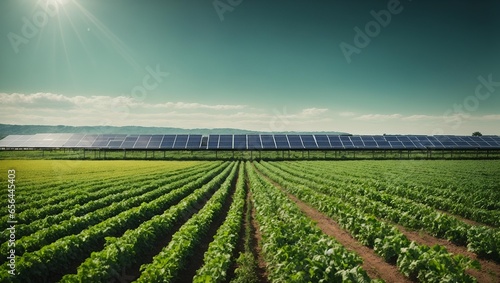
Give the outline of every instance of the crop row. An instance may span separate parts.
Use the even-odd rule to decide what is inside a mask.
[[[50,277],[57,276],[61,272],[66,272],[73,263],[83,261],[92,251],[97,249],[104,244],[104,238],[107,237],[119,236],[129,229],[134,229],[139,225],[190,195],[196,188],[200,188],[209,181],[221,175],[227,175],[227,169],[220,173],[228,164],[223,164],[205,175],[203,177],[180,188],[173,190],[150,202],[144,203],[137,207],[131,208],[86,229],[77,234],[66,236],[48,245],[44,246],[39,250],[26,253],[16,261],[16,272],[19,274],[14,278],[23,282],[46,282]],[[8,277],[5,264],[0,267],[0,281],[5,282],[9,282],[14,279]]]
[[[151,187],[165,185],[169,177],[178,172],[171,172],[146,177],[142,177],[131,182],[134,176],[130,176],[121,180],[110,180],[99,185],[93,185],[87,182],[83,182],[78,186],[67,189],[55,196],[44,199],[38,202],[27,202],[16,198],[16,202],[20,204],[29,203],[26,207],[18,206],[17,210],[21,211],[16,217],[20,223],[29,223],[41,218],[63,212],[69,208],[78,207],[80,204],[99,199],[108,194],[116,194],[124,191],[130,188],[131,183],[138,184],[146,181]],[[5,220],[9,216],[4,216]]]
[[[222,212],[223,204],[227,200],[232,188],[231,185],[237,171],[237,166],[234,166],[230,175],[217,191],[201,210],[186,222],[172,237],[170,242],[160,253],[153,257],[153,261],[140,267],[142,272],[136,282],[141,282],[145,283],[152,282],[173,282],[179,274],[180,271],[186,267],[189,259],[194,253],[196,248],[206,234],[211,224],[218,215]]]
[[[351,184],[343,187],[337,181],[333,181],[328,174],[323,173],[320,168],[314,167],[310,169],[300,168],[300,172],[288,166],[275,164],[279,170],[274,171],[289,179],[303,185],[314,184],[319,184],[323,186],[317,186],[317,190],[329,195],[335,195],[365,213],[372,214],[378,217],[392,221],[412,229],[423,229],[434,236],[447,239],[459,245],[467,245],[470,251],[474,252],[481,256],[500,261],[499,251],[500,243],[500,230],[482,226],[472,226],[461,221],[454,217],[438,212],[434,209],[398,196],[379,191],[371,187]]]
[[[300,210],[286,195],[256,173],[253,167],[247,163],[247,168],[254,207],[256,211],[256,216],[262,235],[262,251],[267,264],[268,278],[274,282],[344,282],[348,281],[359,282],[369,282],[370,278],[361,267],[362,260],[355,254],[346,250],[341,244],[321,232],[312,221],[303,214]]]
[[[56,240],[65,236],[78,233],[87,227],[97,224],[105,219],[112,217],[122,212],[146,202],[150,202],[174,189],[179,188],[202,177],[205,173],[201,172],[192,176],[184,174],[180,174],[179,178],[174,178],[170,184],[156,188],[149,186],[143,188],[139,188],[139,192],[144,192],[140,194],[134,190],[130,190],[127,192],[136,195],[122,200],[79,217],[72,217],[48,228],[39,230],[32,235],[23,237],[16,241],[16,252],[19,257],[25,252],[30,252],[35,251]],[[8,243],[3,243],[1,250],[8,251]]]
[[[204,167],[179,172],[175,175],[170,175],[154,182],[148,182],[142,183],[138,181],[135,188],[124,189],[123,192],[115,192],[112,188],[102,190],[102,194],[101,198],[75,205],[68,204],[68,208],[57,214],[49,215],[42,219],[38,219],[27,224],[21,224],[15,227],[19,235],[27,236],[44,228],[54,225],[51,231],[56,227],[64,230],[68,230],[62,227],[69,223],[79,223],[82,227],[86,227],[92,224],[92,215],[99,214],[100,210],[105,209],[109,206],[120,207],[124,209],[135,206],[148,199],[152,199],[166,192],[166,190],[156,190],[163,187],[175,188],[177,184],[182,185],[199,177],[207,170],[215,168],[217,164],[214,164],[208,168]],[[84,217],[85,221],[79,221],[80,217]],[[110,210],[108,215],[113,215]],[[39,235],[34,237],[41,238]],[[73,229],[79,229],[77,226]],[[41,231],[38,233],[47,233]]]
[[[192,281],[196,283],[211,282],[215,283],[224,282],[227,278],[227,272],[232,262],[234,262],[233,253],[237,243],[242,222],[246,194],[245,183],[246,182],[244,166],[240,165],[237,182],[232,204],[229,209],[228,213],[224,222],[217,231],[212,242],[210,243],[207,251],[204,255],[204,264],[196,273]]]
[[[59,207],[58,211],[62,211],[60,206],[69,206],[100,198],[100,191],[109,191],[111,187],[119,189],[119,185],[126,189],[132,184],[146,182],[152,183],[186,170],[197,169],[210,166],[210,163],[202,163],[201,165],[193,166],[184,170],[170,170],[166,172],[160,167],[146,174],[138,175],[133,174],[125,175],[121,171],[119,176],[114,176],[110,173],[104,174],[103,178],[92,179],[86,178],[82,180],[75,180],[73,174],[69,180],[57,181],[61,176],[57,178],[45,178],[48,180],[27,188],[22,182],[26,180],[22,176],[18,178],[19,182],[17,186],[23,188],[16,196],[16,209],[21,212],[17,217],[19,221],[26,223],[30,222],[38,218],[53,214],[53,211],[42,211],[48,207],[55,210]],[[5,218],[9,212],[2,209],[0,216]],[[33,175],[39,175],[39,173],[33,173]]]
[[[262,165],[256,163],[255,166],[264,174],[279,184],[286,190],[330,217],[351,233],[351,235],[363,244],[371,248],[388,262],[395,263],[403,274],[411,279],[423,282],[475,282],[474,278],[465,273],[466,268],[477,267],[477,263],[459,255],[454,256],[447,252],[445,248],[437,246],[431,248],[411,242],[392,225],[380,221],[373,216],[366,214],[334,195],[321,193],[309,188],[319,186],[310,181],[308,186],[298,185],[292,175],[272,168],[269,164]]]
[[[117,276],[117,270],[121,270],[136,264],[138,259],[143,256],[154,247],[154,244],[167,234],[180,220],[189,217],[195,210],[195,206],[200,204],[204,199],[218,189],[224,180],[230,179],[235,174],[234,165],[230,166],[226,164],[223,172],[205,183],[198,183],[198,188],[177,204],[169,208],[162,213],[154,216],[149,220],[144,222],[135,229],[126,231],[123,235],[117,238],[113,237],[107,237],[105,247],[100,251],[92,253],[78,268],[76,274],[66,274],[60,282],[106,282]]]
[[[369,168],[360,168],[353,165],[353,173],[349,176],[343,176],[342,179],[345,182],[358,184],[367,187],[375,188],[382,192],[399,196],[442,210],[482,223],[498,227],[500,224],[500,203],[491,197],[491,189],[462,192],[453,188],[438,188],[434,186],[418,184],[419,180],[425,178],[417,172],[412,172],[411,176],[411,180],[408,179],[410,175],[399,171],[397,177],[387,179],[380,176],[382,171],[386,174],[385,168],[386,164],[378,164],[381,168],[375,167],[372,173]],[[296,163],[295,166],[305,169],[310,169],[311,165],[321,170],[323,174],[334,176],[335,173],[329,168],[316,164],[304,164]]]

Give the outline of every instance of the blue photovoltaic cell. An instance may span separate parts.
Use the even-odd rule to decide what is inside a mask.
[[[124,141],[121,145],[120,148],[125,149],[129,149],[134,147],[135,143],[136,143],[139,136],[135,135],[133,136],[127,136]]]
[[[360,136],[351,136],[350,138],[353,143],[356,142],[361,142],[362,140]]]
[[[110,140],[108,146],[109,148],[116,149],[120,148],[120,147],[123,142],[122,140]]]
[[[164,136],[162,135],[153,135],[151,138],[149,143],[147,147],[149,149],[159,149]]]
[[[364,144],[365,148],[370,149],[375,149],[377,148],[377,144],[374,140],[372,141],[365,141]]]
[[[397,137],[395,136],[385,136],[386,141],[393,142],[397,142],[399,141]]]
[[[261,139],[259,135],[248,135],[248,149],[253,150],[257,150],[262,149],[262,144]]]
[[[77,147],[81,147],[83,148],[87,147],[91,147],[93,143],[97,137],[97,135],[85,135],[87,136],[83,137],[81,141],[77,145]]]
[[[287,136],[290,146],[291,149],[303,149],[304,147],[301,140],[299,135],[287,135]]]
[[[352,142],[353,146],[357,148],[364,148],[364,144],[361,140],[357,141],[356,140]]]
[[[140,135],[137,140],[133,148],[136,149],[147,149],[149,142],[152,136],[150,135]]]
[[[316,142],[318,146],[318,148],[323,149],[327,149],[331,148],[330,143],[327,136],[325,135],[315,135]]]
[[[413,142],[409,141],[404,141],[402,142],[404,147],[407,149],[415,149],[417,148]]]
[[[186,146],[187,149],[200,149],[202,137],[202,135],[189,135],[188,140]]]
[[[397,139],[402,142],[408,142],[410,141],[408,137],[404,136],[398,136]]]
[[[219,149],[233,149],[233,135],[220,135],[219,144]]]
[[[354,149],[355,147],[353,143],[349,141],[343,141],[342,143],[344,148],[347,149]]]
[[[340,140],[344,143],[345,142],[352,142],[349,136],[339,136]]]
[[[82,134],[75,134],[69,138],[64,145],[64,147],[76,147],[78,144],[82,139],[82,138],[86,136]]]
[[[217,149],[218,147],[219,139],[219,135],[209,135],[208,142],[208,144],[207,148],[210,149]]]
[[[161,149],[172,149],[176,138],[176,135],[165,135],[163,138],[161,143],[160,146]]]
[[[389,142],[392,148],[395,149],[403,149],[405,148],[402,142],[398,141],[391,141]]]
[[[276,148],[279,149],[290,149],[290,145],[289,145],[287,137],[284,135],[274,135],[275,142],[276,144]]]
[[[275,140],[273,135],[261,135],[261,137],[262,145],[263,149],[276,149],[276,147]]]
[[[245,135],[234,135],[234,149],[239,150],[246,150],[247,148],[247,136]]]
[[[391,146],[389,142],[384,140],[379,140],[381,141],[377,141],[377,145],[379,149],[391,149]]]
[[[188,135],[177,135],[173,146],[174,149],[185,149],[187,144],[188,139]]]
[[[318,147],[314,138],[312,135],[300,135],[300,137],[304,146],[305,149],[317,149]]]
[[[332,148],[335,149],[344,149],[343,143],[342,142],[340,136],[336,135],[338,136],[329,135],[328,137]],[[349,141],[350,143],[350,138]]]

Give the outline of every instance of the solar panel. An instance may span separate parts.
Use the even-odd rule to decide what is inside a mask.
[[[65,143],[63,146],[66,147],[76,147],[78,144],[82,139],[85,135],[83,134],[73,134]]]
[[[208,145],[207,148],[210,149],[218,149],[219,137],[219,135],[209,135],[208,141]]]
[[[92,145],[96,139],[97,137],[97,135],[86,135],[86,136],[82,138],[80,142],[78,143],[77,147],[86,148],[88,147],[92,147]]]
[[[262,145],[263,149],[276,149],[276,145],[274,136],[272,135],[261,135],[261,137]]]
[[[389,141],[390,144],[392,149],[405,149],[405,148],[402,142],[398,141]]]
[[[375,143],[377,143],[377,147],[380,149],[392,149],[392,148],[389,142],[384,140],[380,140]]]
[[[291,149],[303,149],[304,147],[299,135],[287,135],[287,136],[289,143]]]
[[[245,135],[234,135],[234,149],[241,150],[246,150],[247,148],[247,136]]]
[[[220,135],[218,148],[221,149],[233,149],[233,135]]]
[[[329,140],[327,136],[328,135],[316,135],[314,136],[319,149],[330,149],[331,147]]]
[[[120,148],[120,147],[123,142],[123,140],[110,140],[108,146],[108,147],[112,149],[116,149]]]
[[[302,141],[303,145],[305,149],[318,149],[318,145],[317,145],[315,140],[313,136],[314,135],[300,135],[300,137]]]
[[[274,139],[276,144],[276,148],[279,149],[290,149],[290,147],[287,136],[285,135],[274,135]]]
[[[190,136],[186,135],[177,135],[173,146],[173,149],[185,149],[187,145],[188,137]],[[201,137],[200,139],[200,144],[201,142]]]
[[[444,145],[440,142],[437,136],[430,136],[432,137],[428,137],[429,142],[430,140],[431,146],[429,147],[436,149],[445,149]]]
[[[172,149],[176,138],[176,135],[164,135],[161,143],[160,146],[161,149]]]
[[[202,139],[202,135],[189,135],[186,146],[187,149],[200,149]]]
[[[350,139],[352,143],[355,148],[364,148],[364,144],[361,138],[362,137],[356,136],[351,136]],[[346,143],[348,143],[347,140]]]
[[[372,141],[365,141],[364,144],[364,148],[369,149],[376,149],[378,148],[377,144],[374,140]]]
[[[151,138],[152,138],[152,135],[140,135],[137,140],[133,147],[135,149],[147,149],[149,143]]]
[[[338,136],[328,135],[329,140],[332,148],[340,150],[340,149],[344,149],[343,143],[342,142],[340,136]],[[347,140],[350,142],[350,139]]]
[[[385,136],[386,141],[391,142],[398,142],[399,140],[397,136]]]
[[[164,136],[162,135],[152,135],[152,136],[150,140],[148,146],[147,144],[147,149],[159,149]]]
[[[138,135],[130,135],[126,137],[125,137],[124,141],[120,146],[120,148],[125,149],[133,148],[139,137]]]
[[[261,139],[260,135],[248,135],[248,149],[253,150],[258,150],[263,148]]]

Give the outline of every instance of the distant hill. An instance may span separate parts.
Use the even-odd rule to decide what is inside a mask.
[[[187,129],[167,127],[152,127],[130,126],[117,127],[115,126],[70,126],[58,125],[54,126],[42,125],[16,125],[0,124],[0,139],[10,135],[25,135],[43,133],[74,133],[97,134],[200,134],[204,135],[213,134],[260,134],[271,133],[271,132],[262,132],[238,129],[224,128],[220,128],[208,129],[204,128],[198,129]],[[272,132],[274,134],[329,134],[338,135],[347,133],[331,131],[327,132],[291,132]]]

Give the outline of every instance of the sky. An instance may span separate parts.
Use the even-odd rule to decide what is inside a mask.
[[[0,8],[0,124],[93,126],[104,125],[123,126],[127,125],[192,128],[235,128],[260,131],[338,131],[356,134],[446,134],[469,135],[474,131],[500,135],[500,1],[428,0],[351,1],[245,0],[186,1],[80,0],[2,0]]]

